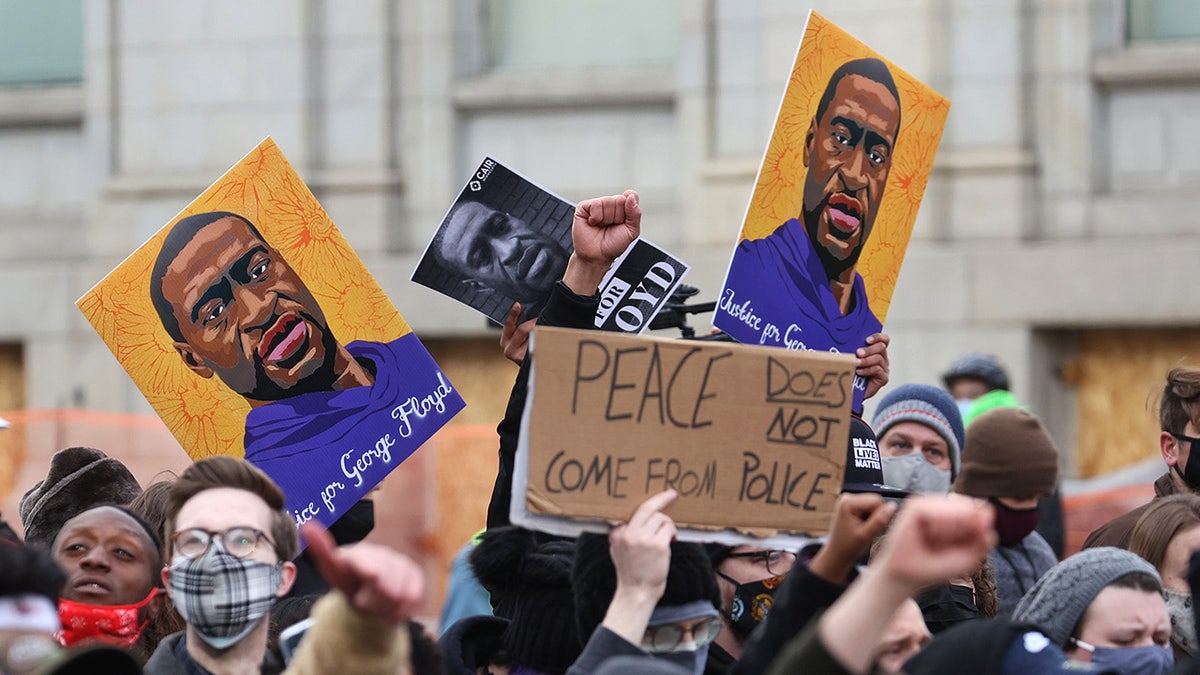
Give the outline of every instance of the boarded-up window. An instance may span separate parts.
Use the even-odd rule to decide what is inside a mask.
[[[1147,329],[1109,329],[1084,331],[1079,334],[1077,360],[1070,369],[1070,379],[1077,391],[1076,465],[1079,476],[1085,478],[1109,472],[1140,461],[1160,456],[1158,446],[1159,426],[1157,420],[1158,400],[1168,369],[1178,365],[1200,365],[1200,331],[1195,328],[1151,328]]]

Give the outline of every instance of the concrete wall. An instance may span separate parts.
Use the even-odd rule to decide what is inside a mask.
[[[712,299],[720,284],[808,8],[770,0],[678,1],[676,62],[659,64],[511,72],[490,68],[486,2],[282,0],[165,3],[148,0],[85,1],[85,75],[82,87],[0,91],[0,340],[23,343],[29,407],[76,406],[122,412],[149,412],[149,407],[71,303],[261,138],[274,136],[406,316],[423,336],[447,338],[483,335],[478,315],[406,280],[418,256],[468,169],[487,152],[573,200],[635,187],[643,193],[647,235],[693,263],[691,281]],[[1200,45],[1126,45],[1121,0],[843,0],[813,2],[815,8],[951,98],[954,105],[889,316],[893,381],[933,381],[954,356],[971,348],[996,353],[1012,368],[1018,396],[1056,414],[1051,426],[1067,446],[1073,436],[1069,390],[1055,379],[1075,331],[1101,326],[1196,325],[1200,310],[1192,295],[1194,261],[1200,253],[1200,216],[1192,207],[1200,182]]]

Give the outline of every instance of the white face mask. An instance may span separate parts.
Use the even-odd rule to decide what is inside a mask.
[[[975,399],[956,399],[955,402],[959,410],[961,416],[965,421],[969,411],[975,403]]]
[[[1197,655],[1197,638],[1191,593],[1168,589],[1164,590],[1167,609],[1169,614],[1172,628],[1172,642],[1193,657]]]

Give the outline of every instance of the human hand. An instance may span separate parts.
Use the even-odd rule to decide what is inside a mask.
[[[612,264],[640,234],[641,211],[638,194],[633,190],[626,190],[623,194],[590,199],[579,203],[575,210],[572,229],[574,252],[570,257],[563,281],[576,294],[589,296],[595,293],[604,275]]]
[[[523,361],[527,352],[529,337],[536,323],[536,317],[519,324],[517,323],[521,310],[521,303],[514,303],[507,316],[503,328],[500,343],[504,356],[519,366]]]
[[[677,498],[677,492],[672,489],[651,496],[642,503],[627,522],[612,529],[609,534],[610,552],[617,574],[617,593],[629,592],[644,600],[649,600],[651,608],[658,601],[665,589],[671,554],[670,545],[676,535],[676,528],[673,520],[661,511]]]
[[[420,567],[408,557],[387,547],[368,543],[361,543],[338,548],[331,535],[317,523],[311,521],[301,526],[301,534],[308,543],[308,552],[317,569],[330,586],[344,594],[355,611],[366,617],[390,624],[399,624],[410,619],[422,603],[424,596],[424,575]]]
[[[918,495],[907,498],[871,567],[905,587],[910,594],[933,584],[943,583],[952,578],[968,575],[979,566],[996,544],[997,538],[993,528],[994,510],[987,502],[955,494],[944,496]]]
[[[887,349],[891,338],[885,333],[880,332],[867,337],[865,346],[857,349],[855,354],[858,359],[855,374],[866,382],[866,386],[864,398],[871,398],[888,383],[890,370]]]
[[[856,562],[871,546],[874,541],[887,527],[896,512],[896,504],[884,500],[880,495],[872,493],[850,494],[841,494],[836,503],[828,539],[809,564],[810,571],[832,583],[845,583]]]

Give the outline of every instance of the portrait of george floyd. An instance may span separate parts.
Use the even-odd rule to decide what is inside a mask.
[[[513,303],[518,301],[522,306],[521,321],[537,316],[548,298],[553,285],[563,274],[572,251],[571,234],[574,205],[526,179],[489,156],[483,160],[444,217],[412,275],[413,281],[458,300],[502,324]]]
[[[273,142],[268,138],[78,301],[80,307],[193,460],[217,454],[242,456],[269,474],[286,491],[287,507],[299,522],[315,518],[328,526],[463,408],[464,402]]]
[[[865,338],[881,330],[949,108],[949,101],[815,13],[811,11],[714,316],[714,324],[741,342],[797,349],[851,353],[865,343]]]

